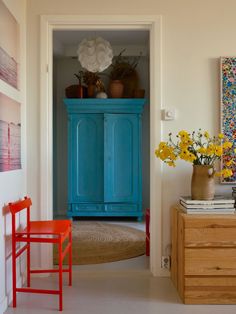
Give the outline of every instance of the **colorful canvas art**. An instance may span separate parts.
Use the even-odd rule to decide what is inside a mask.
[[[19,169],[21,168],[21,134],[20,111],[20,104],[7,96],[1,93],[0,94],[0,172]]]
[[[221,60],[221,128],[222,132],[229,141],[233,143],[236,148],[236,57],[222,57]],[[228,178],[222,179],[222,183],[236,183],[236,164],[233,169],[233,176]],[[230,155],[224,155],[222,159],[222,169],[225,164],[229,159],[236,158],[236,157],[233,151]]]

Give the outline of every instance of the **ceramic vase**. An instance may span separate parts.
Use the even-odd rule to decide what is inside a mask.
[[[193,171],[191,185],[191,196],[193,200],[210,200],[214,199],[215,189],[214,174],[214,170],[212,166],[206,165],[193,165]]]
[[[111,98],[122,98],[123,96],[124,89],[124,85],[123,85],[122,81],[118,80],[112,80],[110,83],[109,89],[109,93]]]

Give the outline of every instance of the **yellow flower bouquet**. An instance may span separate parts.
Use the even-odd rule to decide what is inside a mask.
[[[223,154],[230,155],[232,148],[233,144],[226,139],[222,133],[220,133],[216,136],[211,137],[207,131],[202,132],[200,128],[197,132],[194,131],[190,134],[184,130],[180,131],[176,137],[176,142],[172,138],[172,134],[170,133],[168,142],[160,142],[159,146],[155,152],[156,156],[170,166],[175,167],[177,159],[181,159],[191,163],[194,165],[205,165],[210,167],[208,168],[212,168],[215,175],[224,177],[224,178],[232,176],[232,167],[235,163],[233,159],[229,159],[226,164],[225,168],[218,172],[215,172],[214,167],[216,161],[221,159]]]

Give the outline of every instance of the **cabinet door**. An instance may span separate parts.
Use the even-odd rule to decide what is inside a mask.
[[[103,114],[76,114],[71,116],[71,123],[69,131],[69,158],[68,162],[69,166],[69,194],[70,202],[74,203],[77,202],[103,202],[103,178],[104,170],[103,172],[104,156],[104,131],[103,122],[104,124]]]
[[[138,193],[140,181],[139,156],[140,152],[139,125],[139,117],[135,114],[104,114],[104,137],[105,141],[104,160],[104,197],[105,202],[138,202]]]

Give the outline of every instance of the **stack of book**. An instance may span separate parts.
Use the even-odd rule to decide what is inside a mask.
[[[235,213],[235,209],[234,207],[235,201],[232,197],[218,196],[214,196],[216,197],[212,200],[192,200],[191,197],[180,197],[180,206],[183,211],[189,214],[231,214]]]
[[[236,187],[232,187],[232,196],[236,201]]]

